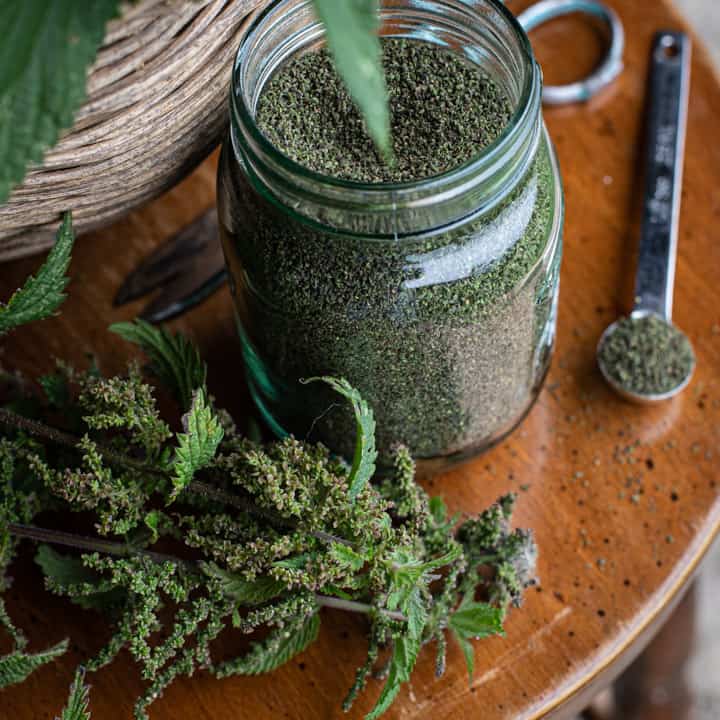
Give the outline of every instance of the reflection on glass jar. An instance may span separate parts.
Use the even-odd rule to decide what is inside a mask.
[[[360,390],[375,411],[381,458],[394,444],[405,443],[424,469],[439,469],[450,462],[482,451],[510,431],[531,407],[547,370],[554,338],[562,230],[562,191],[555,155],[543,126],[541,111],[541,76],[523,31],[498,1],[483,0],[470,7],[460,0],[391,0],[382,3],[383,35],[441,45],[480,65],[505,92],[513,105],[512,117],[500,137],[471,161],[436,177],[400,184],[364,184],[323,176],[295,163],[270,144],[254,122],[258,100],[267,81],[287,59],[319,47],[323,33],[307,0],[279,0],[255,21],[242,42],[233,76],[230,138],[223,150],[219,171],[218,200],[224,248],[229,267],[249,385],[258,408],[274,431],[319,439],[337,452],[351,454],[354,438],[353,417],[328,388],[300,384],[300,379],[320,375],[343,377]]]

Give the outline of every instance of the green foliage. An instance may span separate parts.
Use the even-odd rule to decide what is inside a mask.
[[[271,672],[284,664],[303,651],[317,639],[320,623],[320,619],[317,611],[307,616],[296,618],[288,623],[271,631],[269,635],[260,642],[253,643],[249,652],[243,657],[231,664],[227,664],[217,671],[218,676],[225,677],[231,674],[254,675]]]
[[[496,634],[502,634],[503,611],[499,608],[486,603],[468,602],[463,604],[449,616],[449,627],[463,637],[479,639]]]
[[[45,584],[47,589],[56,594],[68,596],[75,604],[86,609],[106,610],[122,606],[126,599],[126,595],[121,589],[113,587],[106,589],[101,576],[97,573],[86,567],[81,558],[58,552],[48,545],[40,545],[35,557],[35,561],[41,569],[45,578]]]
[[[286,584],[268,577],[260,577],[251,581],[247,580],[236,574],[224,570],[214,563],[201,563],[201,567],[205,573],[217,580],[224,594],[240,605],[251,606],[261,605],[275,598],[286,590]]]
[[[503,633],[502,623],[504,616],[503,608],[494,607],[488,604],[469,601],[464,603],[454,612],[449,617],[448,626],[453,635],[460,646],[465,659],[470,681],[474,673],[474,649],[470,639],[481,639],[493,635]]]
[[[127,470],[115,471],[105,463],[96,443],[86,436],[77,442],[77,449],[82,452],[81,465],[73,468],[67,467],[60,469],[52,467],[38,456],[30,457],[29,468],[55,496],[73,505],[76,510],[94,511],[96,515],[96,528],[101,535],[117,534],[122,535],[131,531],[143,520],[149,492],[147,479]]]
[[[420,644],[403,635],[394,641],[393,652],[388,670],[387,679],[376,704],[370,713],[366,716],[366,720],[374,720],[387,711],[394,701],[402,685],[409,680],[416,661]]]
[[[138,319],[133,322],[122,322],[111,325],[109,329],[124,339],[137,345],[144,351],[151,361],[151,369],[165,387],[173,393],[183,412],[190,408],[195,390],[205,387],[206,375],[206,365],[201,359],[196,347],[180,334],[173,335],[163,328],[158,328],[142,320]]]
[[[0,336],[12,329],[27,323],[47,318],[54,314],[65,299],[64,291],[69,280],[66,276],[74,241],[71,214],[66,212],[57,234],[55,244],[37,274],[28,278],[23,286],[14,293],[6,304],[0,303]],[[0,174],[0,202],[2,199],[2,180]],[[2,105],[2,99],[0,95],[0,116]],[[0,148],[2,145],[2,135],[0,131]]]
[[[23,682],[34,671],[65,653],[68,647],[68,641],[64,640],[47,650],[34,654],[29,654],[19,650],[13,652],[0,658],[0,689]]]
[[[519,529],[512,530],[509,523],[516,499],[515,495],[510,494],[500,498],[497,502],[478,516],[463,523],[457,530],[457,539],[463,546],[465,554],[471,566],[490,565],[495,573],[490,591],[490,600],[503,608],[511,604],[516,606],[520,605],[524,589],[534,583],[534,575],[537,556],[537,548],[531,531]],[[463,583],[463,592],[466,599],[471,599],[474,595],[474,588],[478,581],[477,571],[466,574]]]
[[[171,435],[168,425],[160,417],[152,389],[144,381],[136,364],[130,364],[127,375],[107,379],[88,374],[80,380],[82,388],[77,402],[83,411],[82,419],[89,429],[102,432],[109,431],[127,430],[131,433],[129,437],[130,444],[138,446],[143,449],[149,461],[155,460],[160,453],[165,442]]]
[[[336,543],[330,549],[330,553],[335,560],[340,563],[347,566],[351,571],[359,571],[365,564],[369,560],[366,556],[345,545]]]
[[[84,100],[86,93],[86,73],[104,37],[106,22],[117,14],[118,0],[95,0],[89,3],[80,3],[75,0],[4,0],[0,7],[0,24],[5,38],[0,46],[0,161],[0,204],[6,201],[13,185],[23,179],[28,164],[41,161],[45,150],[56,143],[61,131],[71,126],[74,114]]]
[[[49,405],[55,409],[60,409],[66,406],[71,398],[66,376],[58,373],[41,376],[38,381],[45,393]]]
[[[89,711],[89,686],[84,682],[85,672],[83,668],[79,668],[70,687],[70,694],[66,705],[60,717],[55,720],[91,720],[91,715]]]
[[[356,446],[352,466],[348,478],[350,499],[354,500],[371,479],[375,471],[375,462],[377,458],[377,452],[375,442],[375,422],[372,410],[363,399],[358,391],[354,388],[344,379],[338,379],[330,377],[321,377],[317,378],[310,378],[306,382],[322,381],[328,384],[337,392],[350,401],[355,415],[357,427]]]
[[[197,472],[206,467],[212,462],[224,435],[224,431],[211,407],[207,401],[204,388],[199,388],[194,394],[190,410],[182,418],[184,432],[177,435],[178,445],[172,465],[173,472],[174,498],[188,486]]]
[[[27,641],[21,630],[15,626],[7,611],[2,594],[11,585],[7,572],[16,552],[18,543],[9,531],[8,526],[10,522],[25,523],[29,522],[37,511],[41,499],[33,482],[25,482],[25,466],[21,456],[25,448],[24,441],[12,442],[0,436],[0,628],[9,634],[16,652],[26,648]]]
[[[395,450],[394,465],[394,473],[382,481],[381,492],[393,505],[393,514],[405,524],[413,527],[416,531],[420,531],[427,523],[430,510],[426,493],[422,489],[415,481],[415,464],[406,447],[400,446]]]
[[[0,583],[24,530],[42,511],[59,510],[63,519],[81,511],[93,519],[100,538],[69,537],[83,554],[60,553],[43,544],[36,555],[48,589],[86,608],[113,611],[114,631],[105,648],[87,664],[91,672],[112,661],[125,648],[136,662],[147,685],[135,708],[136,719],[146,720],[148,707],[176,677],[204,668],[219,677],[272,671],[306,648],[317,637],[320,606],[328,605],[366,613],[370,623],[368,652],[343,705],[348,708],[369,679],[383,647],[391,647],[387,681],[369,718],[380,717],[410,678],[423,644],[436,642],[438,673],[445,667],[446,632],[455,636],[472,664],[472,638],[499,631],[508,604],[517,602],[524,586],[531,581],[536,551],[530,533],[509,528],[513,499],[508,497],[456,528],[441,500],[430,498],[414,481],[414,463],[405,449],[398,447],[392,476],[370,483],[375,461],[374,424],[371,411],[354,389],[341,380],[323,379],[351,401],[358,420],[358,449],[352,468],[323,447],[288,438],[264,445],[239,436],[230,415],[211,408],[204,383],[196,389],[182,432],[174,437],[158,412],[153,390],[132,365],[127,376],[107,379],[94,372],[79,374],[61,369],[60,379],[42,381],[47,396],[69,425],[62,435],[38,422],[13,432],[11,416],[3,415],[3,427],[11,428],[0,442]],[[212,656],[211,643],[224,631],[263,634],[244,655],[218,664]],[[3,660],[14,678],[35,667],[23,652],[25,640],[0,605],[0,622],[15,639],[14,653]],[[200,368],[196,350],[180,338],[153,334],[175,343],[188,363]],[[177,557],[158,553],[154,546],[160,539],[179,550]],[[74,707],[85,713],[85,697],[78,683]],[[166,375],[173,380],[193,376],[180,366]],[[43,540],[69,542],[48,530],[40,530]],[[489,598],[489,605],[474,601],[478,593]],[[67,435],[76,424],[83,437]],[[202,482],[191,480],[203,468]]]
[[[379,0],[355,0],[340,2],[336,0],[314,0],[315,8],[326,29],[327,41],[337,69],[364,118],[369,133],[384,157],[392,159],[392,149],[390,141],[390,124],[386,85],[381,59],[380,42],[377,33],[379,22]]]

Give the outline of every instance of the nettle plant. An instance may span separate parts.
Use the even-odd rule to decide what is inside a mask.
[[[289,661],[317,639],[324,606],[366,615],[368,623],[368,653],[342,706],[347,710],[378,665],[384,667],[385,683],[369,718],[376,718],[389,708],[403,683],[408,682],[422,646],[435,644],[437,676],[444,673],[448,633],[462,646],[470,675],[473,671],[473,639],[500,634],[508,607],[520,604],[523,589],[533,582],[537,550],[530,531],[510,529],[514,497],[509,495],[471,519],[450,518],[440,497],[429,497],[415,481],[413,460],[402,446],[396,449],[394,471],[376,478],[373,411],[343,379],[321,378],[351,404],[357,421],[356,451],[350,465],[321,446],[288,438],[265,444],[242,435],[228,413],[207,393],[205,365],[188,339],[140,322],[116,324],[109,329],[145,350],[153,377],[172,393],[184,416],[176,430],[159,414],[155,393],[136,363],[123,376],[105,378],[95,366],[81,372],[59,362],[56,371],[39,379],[35,391],[27,380],[0,410],[0,626],[10,635],[14,648],[0,660],[0,689],[19,682],[67,650],[67,640],[36,654],[27,652],[27,639],[7,614],[1,595],[10,585],[9,569],[22,540],[37,542],[36,561],[43,573],[47,590],[91,611],[104,612],[115,630],[106,647],[77,672],[63,720],[87,720],[88,692],[83,676],[109,663],[125,648],[139,664],[148,689],[136,702],[135,716],[146,719],[148,707],[176,677],[203,669],[220,678],[270,672]],[[43,267],[0,308],[0,333],[53,314],[63,301],[73,237],[69,214]],[[249,633],[263,632],[239,658],[215,659],[211,644],[222,632]],[[62,531],[38,526],[38,516],[54,512],[67,528]],[[93,533],[77,534],[77,526],[86,527],[91,516]],[[48,424],[46,418],[63,418],[63,427]]]
[[[44,152],[58,141],[60,133],[72,125],[74,115],[86,97],[86,75],[104,38],[106,23],[117,16],[123,3],[119,0],[3,0],[0,4],[0,27],[4,31],[0,47],[0,204],[6,201],[14,185],[22,180],[29,165],[41,162]],[[312,0],[319,17],[326,27],[327,42],[338,70],[365,119],[368,131],[385,157],[391,158],[389,111],[377,29],[379,0]]]

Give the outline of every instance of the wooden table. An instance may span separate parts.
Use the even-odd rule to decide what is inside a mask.
[[[507,441],[477,461],[428,483],[432,491],[443,494],[452,510],[477,511],[506,490],[520,491],[516,522],[537,530],[542,586],[529,592],[523,609],[510,614],[506,637],[478,642],[475,679],[469,688],[460,650],[451,645],[447,677],[435,681],[433,652],[423,653],[409,690],[404,690],[388,718],[533,718],[569,715],[610,682],[648,642],[681,597],[720,526],[718,460],[720,433],[720,244],[716,236],[720,210],[720,88],[704,49],[695,49],[676,299],[676,320],[689,334],[700,358],[694,384],[679,398],[656,409],[625,405],[605,387],[594,365],[594,348],[600,332],[629,304],[638,211],[637,171],[648,52],[654,29],[684,26],[665,1],[614,0],[628,31],[627,69],[619,83],[589,105],[547,111],[547,121],[559,151],[567,195],[566,253],[563,267],[558,345],[553,368],[537,405],[521,428]],[[95,352],[108,373],[121,369],[132,350],[104,331],[109,322],[134,316],[139,306],[113,311],[109,301],[123,278],[151,249],[213,202],[214,157],[165,197],[104,232],[83,238],[77,245],[69,297],[61,317],[21,330],[4,341],[2,364],[34,373],[50,369],[53,354],[82,363],[86,352]],[[318,644],[272,676],[218,681],[202,675],[176,683],[153,708],[153,719],[339,718],[339,704],[365,654],[361,619],[327,611]],[[21,562],[9,607],[38,648],[68,635],[74,640],[68,657],[0,696],[0,717],[24,720],[51,718],[59,711],[75,665],[102,646],[105,636],[100,619],[42,592],[38,571]],[[196,338],[210,362],[210,384],[226,405],[242,416],[248,404],[227,290],[174,324]],[[588,30],[559,21],[532,36],[551,81],[565,80],[592,61],[596,42]],[[127,719],[142,684],[127,656],[92,678],[93,719]],[[38,262],[32,259],[1,268],[0,293],[6,296]],[[373,701],[380,684],[374,683],[349,717],[360,718]],[[223,645],[228,651],[237,640],[230,635]]]

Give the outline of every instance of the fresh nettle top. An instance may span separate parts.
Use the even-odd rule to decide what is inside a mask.
[[[0,411],[0,591],[8,590],[10,565],[23,538],[39,542],[36,559],[45,576],[46,589],[90,610],[105,612],[115,628],[110,642],[85,668],[93,672],[127,648],[140,667],[148,688],[136,705],[136,718],[145,718],[147,708],[175,678],[204,668],[218,677],[269,672],[287,662],[317,639],[323,606],[367,615],[369,652],[343,705],[348,709],[379,661],[385,663],[387,679],[369,719],[381,716],[410,677],[422,645],[435,643],[437,676],[444,672],[447,633],[463,648],[470,674],[473,670],[472,639],[500,633],[508,606],[519,604],[524,587],[533,582],[536,550],[531,533],[509,527],[514,498],[508,495],[475,518],[450,517],[440,497],[429,498],[414,480],[414,463],[405,449],[397,447],[393,474],[376,479],[373,411],[346,381],[320,377],[351,403],[357,420],[356,451],[351,464],[330,455],[326,448],[290,438],[266,444],[241,434],[232,419],[207,392],[205,366],[196,349],[184,338],[139,322],[117,324],[110,329],[146,351],[153,376],[174,395],[183,414],[181,427],[174,428],[159,414],[154,390],[135,363],[124,376],[105,378],[95,366],[80,372],[60,363],[54,373],[40,378],[37,393],[19,382],[16,393]],[[45,266],[0,309],[0,331],[52,314],[62,301],[73,234],[68,216]],[[25,634],[13,625],[0,598],[0,624],[12,637],[14,650],[0,659],[0,688],[23,681],[32,671],[66,651],[67,640],[38,654],[28,654]],[[211,651],[212,642],[225,630],[248,634],[262,627],[267,633],[238,658],[217,659]],[[88,698],[82,669],[76,677],[63,718],[87,719]],[[67,524],[65,532],[37,526],[38,514],[51,511]],[[62,427],[47,424],[47,417],[63,419]]]

